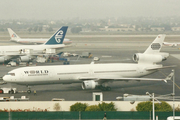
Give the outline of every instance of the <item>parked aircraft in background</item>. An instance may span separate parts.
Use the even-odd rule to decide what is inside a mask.
[[[48,51],[57,49],[65,47],[65,46],[66,45],[62,44],[68,27],[66,26],[64,26],[58,30],[54,33],[50,39],[43,44],[39,45],[21,45],[5,46],[1,46],[0,49],[0,62],[10,61],[12,58],[16,58],[19,57],[22,62],[27,62],[33,59],[33,57],[34,57],[40,54],[44,54]]]
[[[176,47],[180,45],[180,43],[176,42],[178,43],[174,42],[172,43],[167,42],[163,42],[163,45],[166,46]]]
[[[106,83],[116,81],[137,81],[141,80],[148,81],[146,80],[155,81],[165,81],[169,79],[169,76],[165,79],[140,78],[138,78],[152,73],[158,71],[156,70],[169,67],[173,67],[171,66],[166,66],[166,67],[160,64],[155,64],[164,60],[168,57],[169,53],[161,53],[160,50],[161,50],[163,41],[164,41],[165,35],[158,35],[156,38],[147,49],[144,53],[137,53],[133,56],[134,60],[138,62],[139,63],[118,63],[98,64],[91,63],[91,64],[69,65],[61,65],[47,66],[25,67],[15,69],[9,72],[3,78],[4,82],[14,83],[29,86],[33,85],[54,84],[65,84],[78,83],[82,83],[82,89],[96,89],[94,88],[99,87],[103,90],[111,90],[111,88],[104,83]],[[27,92],[31,92],[30,88]]]
[[[25,44],[41,44],[45,43],[48,39],[41,39],[43,38],[39,39],[39,38],[34,39],[36,38],[31,39],[27,38],[20,38],[11,28],[7,28],[10,36],[12,38],[10,40],[18,43]],[[63,44],[68,45],[66,44],[70,44],[73,42],[69,39],[67,39],[65,38],[63,42]]]

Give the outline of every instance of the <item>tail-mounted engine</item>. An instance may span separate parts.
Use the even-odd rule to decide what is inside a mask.
[[[149,54],[137,53],[133,55],[133,61],[138,62],[147,62],[158,63],[163,61],[166,60],[169,55],[169,53],[163,53],[153,54]]]
[[[0,59],[0,63],[7,62],[5,61],[10,61],[11,58],[8,56],[1,56]]]

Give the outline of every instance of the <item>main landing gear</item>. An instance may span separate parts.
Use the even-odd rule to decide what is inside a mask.
[[[15,93],[13,89],[11,89],[10,91],[9,89],[9,94],[14,94]]]
[[[30,94],[31,92],[31,86],[28,86],[28,88],[27,93]]]
[[[107,86],[101,86],[103,85],[99,86],[99,88],[103,91],[111,91],[111,87]]]

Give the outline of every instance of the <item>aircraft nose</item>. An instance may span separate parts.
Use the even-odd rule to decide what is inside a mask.
[[[10,79],[8,75],[4,75],[3,77],[3,81],[8,82],[10,81]]]

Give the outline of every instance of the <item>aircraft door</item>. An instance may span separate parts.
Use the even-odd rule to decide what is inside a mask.
[[[20,75],[20,81],[21,79],[24,83],[24,74],[22,72]]]
[[[53,72],[49,71],[49,74],[50,78],[53,78]]]

